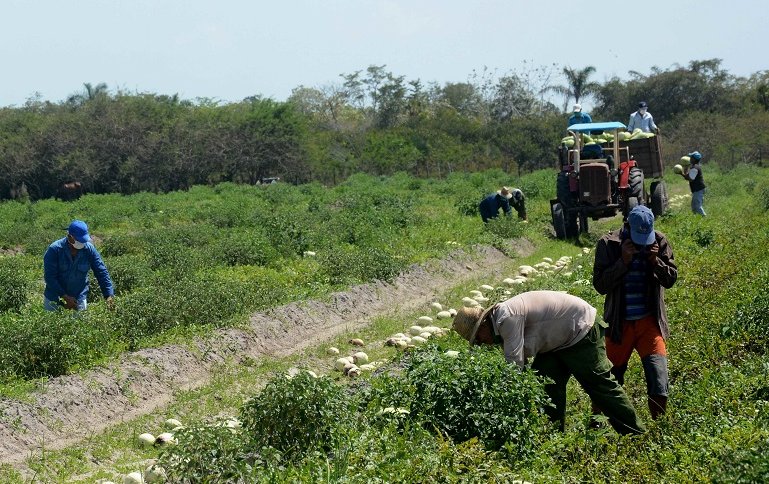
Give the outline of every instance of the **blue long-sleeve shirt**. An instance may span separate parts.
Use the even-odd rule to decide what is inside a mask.
[[[568,122],[568,127],[575,124],[588,123],[592,123],[592,119],[589,113],[583,112],[576,112],[569,117]]]
[[[483,221],[485,222],[489,219],[497,217],[499,209],[502,208],[505,214],[508,215],[511,213],[511,207],[508,199],[497,192],[486,197],[479,205],[479,210]]]
[[[68,295],[73,297],[79,302],[85,300],[89,291],[88,278],[88,270],[93,270],[105,299],[114,295],[114,287],[110,276],[99,252],[91,243],[86,243],[84,248],[77,251],[76,257],[72,257],[66,237],[52,243],[45,252],[44,259],[44,279],[46,285],[44,295],[49,301],[58,301],[61,296]]]

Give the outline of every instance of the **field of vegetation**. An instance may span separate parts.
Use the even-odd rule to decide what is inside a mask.
[[[766,482],[769,478],[769,295],[769,264],[764,253],[769,234],[769,187],[766,169],[742,165],[725,172],[706,164],[706,218],[690,214],[685,181],[667,178],[674,203],[655,227],[669,235],[679,269],[679,281],[667,294],[672,336],[668,343],[672,389],[667,416],[653,423],[648,416],[641,363],[632,359],[625,386],[650,431],[640,437],[619,437],[609,428],[589,429],[589,400],[577,385],[570,386],[566,432],[555,432],[539,411],[547,403],[537,375],[507,366],[499,350],[470,349],[453,333],[406,353],[380,343],[431,312],[431,308],[409,315],[382,315],[361,332],[352,332],[295,356],[221,369],[217,378],[205,387],[177,393],[166,408],[122,423],[65,449],[36,452],[21,466],[0,466],[2,482],[113,482],[156,461],[172,482],[508,482],[518,479],[534,482]],[[551,234],[548,200],[554,192],[554,171],[545,170],[512,179],[501,171],[451,175],[438,181],[402,174],[383,178],[360,174],[331,189],[316,185],[243,186],[228,183],[165,194],[87,195],[75,202],[0,203],[0,389],[4,399],[26,399],[56,376],[84,370],[136,349],[184,341],[217,328],[242,325],[251,312],[292,301],[314,298],[372,279],[388,280],[411,265],[479,244],[492,245],[512,255],[498,280],[475,280],[454,288],[437,298],[445,307],[460,307],[462,297],[485,283],[497,287],[521,265],[568,255],[575,260],[567,273],[536,279],[508,289],[514,293],[535,289],[565,290],[600,308],[604,302],[591,286],[592,254],[581,251],[620,223],[619,218],[596,221],[578,241],[557,241]],[[117,287],[116,309],[108,312],[93,287],[90,309],[76,317],[42,312],[42,253],[74,217],[87,220]],[[528,197],[530,224],[505,217],[484,227],[475,210],[480,197],[504,184],[521,187]],[[383,362],[378,370],[350,380],[332,368],[335,358],[325,354],[330,345],[351,352],[348,338],[365,338],[370,358]],[[143,432],[159,433],[167,416],[178,418],[185,427],[175,432],[176,445],[140,447],[136,437]],[[517,257],[510,241],[526,240],[536,248],[531,256]],[[288,368],[310,369],[319,379],[304,370],[287,379]],[[447,357],[446,350],[459,351],[457,358]]]

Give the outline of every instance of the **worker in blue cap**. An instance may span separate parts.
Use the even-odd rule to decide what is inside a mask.
[[[705,191],[706,187],[703,176],[701,164],[702,156],[699,151],[694,151],[683,157],[681,161],[688,161],[689,165],[682,170],[681,174],[689,183],[690,189],[692,194],[691,207],[693,213],[705,216],[706,214],[703,205]]]
[[[596,245],[593,273],[593,286],[599,294],[605,295],[603,320],[608,324],[605,343],[607,355],[613,366],[611,371],[622,385],[633,351],[638,352],[646,379],[649,411],[654,420],[666,412],[669,384],[666,341],[670,334],[665,301],[665,289],[671,288],[677,280],[678,271],[675,263],[672,249],[665,234],[654,229],[654,215],[648,207],[640,205],[631,210],[622,228],[604,235]]]
[[[88,273],[92,270],[96,277],[103,295],[109,307],[113,306],[114,288],[111,278],[99,252],[92,243],[87,224],[80,220],[73,220],[69,226],[65,237],[54,242],[47,249],[44,256],[44,278],[45,282],[44,299],[44,308],[49,311],[54,311],[61,308],[83,310],[87,308],[87,299],[89,288]]]

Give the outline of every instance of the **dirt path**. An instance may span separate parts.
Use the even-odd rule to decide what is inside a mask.
[[[356,286],[347,291],[333,294],[325,301],[309,301],[293,303],[255,314],[251,318],[249,328],[220,330],[211,338],[186,346],[176,345],[143,350],[125,355],[110,365],[83,373],[53,379],[27,402],[0,400],[0,463],[20,463],[36,451],[66,447],[108,427],[150,412],[169,403],[175,390],[193,389],[208,383],[217,364],[227,361],[237,362],[245,358],[261,358],[267,356],[285,356],[322,342],[351,329],[364,326],[375,316],[410,311],[423,306],[448,289],[472,278],[482,277],[503,278],[498,269],[512,260],[496,249],[482,246],[470,253],[459,250],[446,259],[412,267],[397,277],[392,284],[377,282]],[[522,239],[515,244],[517,253],[523,257],[534,252],[531,244]]]

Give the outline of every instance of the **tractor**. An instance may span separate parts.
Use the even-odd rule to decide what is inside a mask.
[[[563,140],[559,148],[559,171],[556,183],[557,199],[550,201],[553,227],[557,238],[561,239],[575,237],[581,232],[588,232],[588,220],[615,216],[619,211],[625,217],[634,206],[649,202],[655,217],[664,213],[668,205],[666,187],[662,179],[663,169],[658,137],[620,141],[620,131],[624,132],[626,126],[619,122],[579,123],[568,127],[569,136]],[[644,183],[645,177],[655,178],[647,192]],[[597,141],[592,141],[591,135],[596,137]]]

